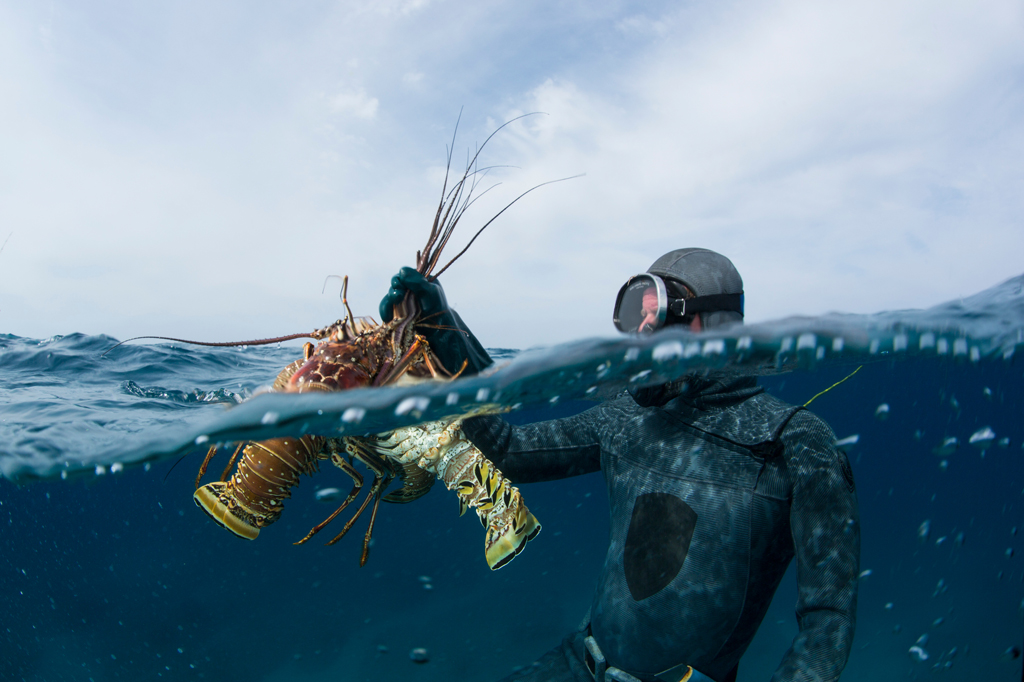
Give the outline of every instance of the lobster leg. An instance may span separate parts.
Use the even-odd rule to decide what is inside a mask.
[[[416,335],[415,340],[407,352],[397,361],[383,380],[380,380],[378,385],[387,385],[396,381],[406,372],[419,355],[423,355],[426,349],[427,344],[423,337]],[[432,369],[432,374],[435,374]]]
[[[196,489],[200,488],[200,481],[205,474],[210,463],[217,450],[217,446],[215,445],[210,447],[198,472],[195,483]],[[245,444],[244,442],[239,444],[224,470],[219,480],[222,482],[226,481],[234,464],[243,448]]]
[[[340,455],[333,455],[332,462],[341,469],[353,479],[354,487],[342,504],[326,519],[322,522],[314,527],[304,538],[294,544],[303,544],[334,520],[357,496],[363,485],[363,479],[360,473]]]
[[[377,513],[382,493],[390,479],[377,479],[376,494],[371,490],[371,493],[374,497],[374,504],[371,513],[370,522],[364,537],[362,552],[360,560],[360,567],[364,566],[368,558],[370,542]]]
[[[225,468],[219,480],[223,482],[227,480],[236,461],[245,444],[244,442],[239,444]]]
[[[201,465],[195,481],[195,486],[198,490],[202,478],[205,474],[209,464],[217,450],[217,446],[213,445],[209,449]]]
[[[369,494],[365,497],[363,502],[359,508],[349,521],[345,525],[340,533],[325,545],[329,546],[336,543],[345,536],[365,509],[379,484],[380,479],[375,476],[373,482],[373,486]]]
[[[389,462],[367,448],[363,447],[361,443],[346,440],[346,448],[351,455],[362,462],[373,472],[374,476],[371,489],[360,507],[355,514],[346,524],[339,535],[326,544],[332,545],[340,540],[348,532],[365,509],[371,498],[375,500],[369,527],[364,537],[363,552],[360,565],[364,565],[368,555],[370,539],[381,495],[386,487],[393,479],[395,475],[393,467]],[[337,460],[345,461],[340,456],[331,459],[337,464]]]

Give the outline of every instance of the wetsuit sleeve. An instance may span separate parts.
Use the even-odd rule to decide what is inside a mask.
[[[473,417],[465,420],[462,427],[465,434],[506,476],[517,484],[555,480],[600,471],[602,424],[608,410],[606,403],[571,417],[520,426],[514,426],[498,416]]]
[[[784,454],[792,483],[791,524],[797,566],[798,598],[796,613],[800,631],[773,677],[772,682],[838,681],[849,655],[854,635],[860,548],[859,514],[851,469],[846,455],[834,447],[834,434],[824,422],[804,410],[793,417],[782,436],[785,447]]]

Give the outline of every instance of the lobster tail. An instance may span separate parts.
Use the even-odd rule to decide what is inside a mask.
[[[460,418],[446,421],[437,421],[397,430],[378,440],[348,438],[364,442],[383,456],[404,465],[413,463],[441,479],[449,490],[454,490],[459,497],[461,514],[468,508],[474,508],[485,530],[485,559],[492,570],[500,569],[522,551],[528,541],[534,539],[541,530],[541,525],[526,506],[520,493],[462,432]]]
[[[236,471],[229,480],[210,483],[198,488],[194,496],[195,503],[220,525],[240,537],[251,540],[258,536],[260,529],[276,521],[283,508],[283,501],[291,496],[291,488],[298,484],[300,474],[311,475],[318,470],[317,462],[326,440],[318,436],[304,436],[300,438],[282,438],[247,443]]]
[[[526,506],[519,491],[474,445],[462,435],[460,426],[456,426],[456,432],[447,431],[439,440],[447,440],[460,446],[456,455],[450,458],[443,456],[437,460],[438,475],[449,489],[454,489],[460,498],[460,506],[474,508],[482,524],[486,528],[485,541],[485,559],[492,570],[496,570],[509,562],[525,548],[527,542],[535,538],[541,529],[541,525]]]

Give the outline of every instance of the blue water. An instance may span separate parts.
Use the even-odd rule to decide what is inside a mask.
[[[358,568],[361,527],[334,546],[292,545],[334,508],[314,500],[317,489],[350,486],[344,474],[329,466],[297,488],[280,520],[249,543],[216,527],[191,501],[196,471],[208,444],[297,433],[362,434],[493,404],[516,408],[507,417],[521,422],[571,415],[632,385],[661,380],[704,366],[758,373],[767,390],[791,403],[802,403],[863,365],[851,379],[813,401],[811,409],[830,423],[839,438],[858,435],[849,451],[857,482],[864,532],[857,640],[843,680],[928,679],[949,669],[963,679],[1020,680],[1021,664],[1011,648],[1024,645],[1024,449],[1024,276],[974,296],[924,311],[791,319],[717,336],[665,332],[648,339],[594,339],[521,353],[497,351],[495,372],[450,384],[324,395],[254,395],[300,352],[297,347],[205,348],[171,344],[122,346],[103,357],[116,339],[74,334],[42,340],[0,335],[0,620],[0,680],[224,679],[253,680],[494,680],[535,659],[575,626],[587,608],[607,542],[607,504],[600,474],[520,488],[545,530],[509,566],[492,573],[483,561],[483,533],[473,515],[458,518],[456,498],[439,486],[416,503],[381,507],[368,565]],[[795,576],[785,580],[740,670],[740,679],[768,679],[795,634]],[[985,450],[967,443],[984,426],[996,434]],[[949,436],[960,440],[955,452],[941,456],[933,452]],[[917,660],[908,653],[924,634],[928,661]],[[430,662],[413,664],[409,651],[425,646]]]

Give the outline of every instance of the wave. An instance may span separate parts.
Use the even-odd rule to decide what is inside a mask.
[[[816,317],[799,317],[697,334],[670,328],[650,337],[594,338],[520,352],[504,349],[492,351],[497,364],[486,373],[452,382],[428,382],[412,386],[307,394],[256,393],[299,354],[295,346],[213,348],[166,344],[122,346],[105,357],[115,338],[74,334],[39,340],[0,335],[0,373],[5,407],[0,429],[0,473],[15,482],[104,471],[111,465],[139,464],[184,453],[216,443],[311,433],[336,436],[375,433],[422,421],[462,414],[486,405],[510,409],[533,408],[574,400],[604,401],[628,388],[678,379],[691,372],[711,369],[763,375],[828,366],[921,358],[965,364],[1010,362],[1024,342],[1024,278],[1023,274],[976,295],[923,310],[889,311],[871,315],[832,314]]]

